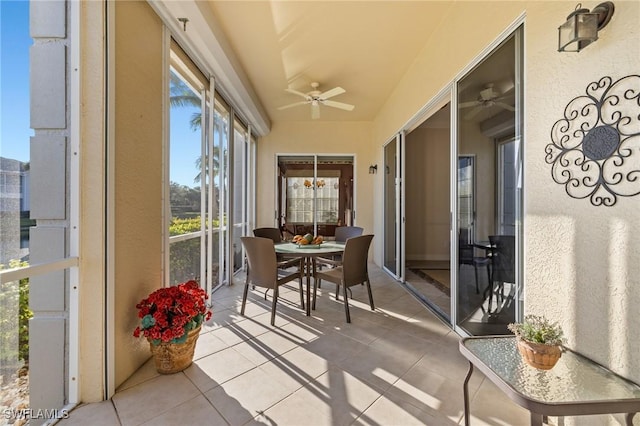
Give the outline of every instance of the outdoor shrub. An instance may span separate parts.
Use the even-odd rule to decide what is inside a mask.
[[[17,368],[17,361],[21,360],[28,363],[29,351],[29,319],[33,317],[33,313],[29,308],[29,281],[27,277],[17,282],[9,282],[3,283],[0,287],[0,365],[13,365]],[[26,267],[29,263],[17,260],[11,260],[8,268]],[[4,269],[4,265],[0,265],[0,269]]]

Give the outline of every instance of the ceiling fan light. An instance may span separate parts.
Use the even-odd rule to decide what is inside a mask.
[[[337,87],[321,93],[318,89],[319,83],[314,82],[311,85],[313,89],[311,92],[305,93],[300,92],[294,89],[288,88],[284,91],[306,98],[302,101],[278,107],[278,110],[286,109],[300,105],[309,104],[311,105],[311,111],[312,119],[318,119],[320,116],[320,105],[351,111],[354,109],[354,105],[333,101],[328,99],[346,92],[343,88]]]
[[[317,101],[314,102],[316,103],[312,103],[311,108],[311,115],[312,119],[319,119],[320,115],[320,110],[319,105]]]

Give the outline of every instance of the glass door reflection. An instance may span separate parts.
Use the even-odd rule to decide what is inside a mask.
[[[519,28],[472,70],[458,82],[457,141],[458,162],[457,181],[457,226],[452,243],[457,244],[457,264],[456,325],[471,335],[508,334],[507,325],[517,320],[516,307],[519,298],[521,281],[517,272],[519,255],[516,242],[520,239],[519,217],[521,198],[517,178],[521,162],[518,146],[520,140],[519,122],[522,83],[520,54],[522,28]]]
[[[384,177],[383,175],[384,194],[384,267],[396,276],[398,275],[397,262],[397,241],[398,237],[397,222],[397,205],[399,201],[397,184],[399,167],[397,167],[398,155],[397,156],[398,142],[396,137],[384,147]]]

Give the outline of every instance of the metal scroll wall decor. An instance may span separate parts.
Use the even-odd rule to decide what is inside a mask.
[[[628,75],[616,81],[607,76],[589,84],[586,89],[586,94],[575,98],[565,107],[563,118],[555,122],[551,130],[551,143],[545,147],[545,161],[552,165],[551,174],[554,181],[564,186],[567,194],[576,199],[588,198],[593,206],[613,206],[620,197],[630,197],[640,194],[640,75]]]

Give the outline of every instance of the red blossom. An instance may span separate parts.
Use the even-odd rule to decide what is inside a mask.
[[[187,331],[200,325],[203,321],[207,321],[211,318],[212,314],[206,303],[208,296],[205,290],[199,287],[198,281],[192,280],[175,286],[158,289],[142,300],[136,306],[139,318],[143,319],[141,326],[136,327],[133,333],[134,337],[143,336],[150,339],[166,342],[181,338]]]

